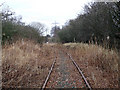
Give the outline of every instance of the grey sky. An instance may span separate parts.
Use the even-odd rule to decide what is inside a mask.
[[[83,12],[83,9],[84,5],[93,0],[0,0],[0,4],[1,2],[5,2],[11,9],[13,11],[16,13],[16,17],[17,15],[21,15],[22,17],[22,21],[26,23],[27,24],[29,24],[31,22],[40,22],[44,24],[48,27],[49,31],[46,33],[50,33],[50,30],[53,25],[52,23],[56,22],[55,21],[59,23],[58,25],[60,26],[64,25],[64,23],[70,19],[72,19],[76,18],[77,15]]]

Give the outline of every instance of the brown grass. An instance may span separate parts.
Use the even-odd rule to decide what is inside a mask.
[[[38,44],[35,44],[35,43],[28,40],[20,40],[11,45],[7,45],[3,46],[2,57],[2,68],[3,66],[2,73],[2,82],[3,87],[26,87],[33,88],[31,87],[40,88],[42,85],[43,81],[44,81],[46,76],[48,73],[48,71],[50,68],[54,58],[54,50],[51,46],[47,45],[44,45],[42,46]]]
[[[106,49],[100,46],[91,44],[87,45],[89,44],[77,43],[68,43],[63,45],[68,48],[67,49],[67,50],[73,57],[85,74],[85,75],[89,81],[93,88],[114,88],[118,87],[118,60],[120,60],[120,59],[117,52],[113,50]]]
[[[91,44],[75,43],[68,43],[63,45],[65,46],[58,44],[60,45],[52,44],[45,44],[42,46],[31,41],[27,40],[20,40],[11,45],[7,45],[3,46],[2,55],[2,66],[3,68],[2,73],[2,77],[3,87],[27,87],[31,88],[35,87],[36,88],[40,88],[42,85],[48,73],[48,69],[49,70],[54,59],[54,55],[57,54],[55,51],[55,48],[57,48],[56,50],[64,50],[66,53],[67,51],[69,52],[80,67],[84,73],[87,78],[87,79],[92,87],[93,88],[117,88],[118,86],[118,60],[120,60],[120,59],[117,52],[113,50],[103,48],[103,47],[96,45]]]

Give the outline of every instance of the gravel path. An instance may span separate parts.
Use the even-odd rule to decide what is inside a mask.
[[[72,62],[67,55],[61,52],[59,52],[57,56],[57,59],[52,73],[46,87],[49,88],[84,88],[85,86],[84,81],[83,81],[81,76],[80,75]]]

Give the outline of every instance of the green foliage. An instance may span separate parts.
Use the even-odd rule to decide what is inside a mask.
[[[4,10],[1,12],[2,16],[2,43],[4,44],[5,42],[10,43],[11,43],[19,39],[25,38],[27,39],[31,39],[36,41],[40,43],[42,43],[44,39],[42,36],[41,30],[42,31],[43,29],[43,32],[45,28],[43,27],[45,26],[39,23],[36,23],[40,25],[37,25],[37,28],[31,25],[26,25],[22,22],[21,21],[22,17],[21,19],[21,15],[20,17],[15,17],[13,12],[8,9],[6,10]]]
[[[115,36],[118,31],[118,26],[119,26],[117,23],[117,28],[115,24],[116,22],[120,23],[119,22],[118,17],[119,13],[118,15],[118,10],[116,12],[116,8],[113,7],[119,7],[114,3],[94,2],[96,3],[89,4],[91,5],[86,5],[84,9],[85,13],[83,14],[78,15],[77,18],[69,21],[68,24],[63,27],[58,34],[58,35],[60,39],[60,41],[65,42],[84,42],[88,43],[89,41],[93,41],[94,43],[97,42],[98,44],[102,44],[105,40],[106,41],[110,44],[110,46],[114,44],[116,40],[116,38]],[[117,15],[116,14],[116,19],[112,17],[115,15],[115,11]],[[108,35],[110,37],[108,41],[107,39]],[[116,21],[114,20],[118,20],[118,21]]]
[[[64,43],[67,42],[71,42],[73,40],[70,40],[70,36],[71,37],[69,33],[69,30],[62,30],[62,31],[58,33],[58,35],[60,39],[60,41]]]
[[[12,40],[12,38],[17,32],[14,27],[12,23],[13,22],[7,21],[9,22],[3,22],[2,25],[2,41],[5,42],[7,40]]]

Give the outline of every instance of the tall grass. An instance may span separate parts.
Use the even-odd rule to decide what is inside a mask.
[[[3,87],[25,87],[30,88],[34,87],[36,88],[40,88],[45,78],[48,73],[48,71],[53,61],[54,51],[51,47],[52,46],[42,46],[32,41],[26,40],[20,40],[10,45],[7,45],[3,46],[2,57],[2,68],[3,66],[2,75],[2,82]]]
[[[115,88],[113,87],[118,87],[118,60],[120,60],[120,57],[118,56],[118,52],[115,51],[111,49],[106,49],[100,46],[92,44],[75,43],[67,43],[63,45],[68,48],[67,51],[71,54],[82,69],[86,74],[86,77],[87,75],[89,81],[91,82],[92,86],[93,87],[95,88],[102,87],[100,88],[104,87],[108,88],[110,87]]]
[[[58,44],[60,45],[54,44],[45,44],[41,45],[36,43],[32,41],[26,40],[20,40],[10,45],[5,45],[3,46],[2,55],[2,65],[3,69],[2,71],[2,75],[3,81],[2,79],[3,85],[3,87],[27,87],[34,88],[32,87],[39,88],[42,86],[42,85],[53,61],[54,59],[54,55],[56,54],[55,49],[56,48],[59,50],[64,50],[65,52],[69,52],[80,67],[83,71],[88,80],[93,88],[110,88],[108,87],[114,88],[118,87],[118,60],[120,60],[120,58],[117,51],[110,49],[106,49],[98,45],[91,44],[75,43],[67,43],[63,45],[65,46]]]

